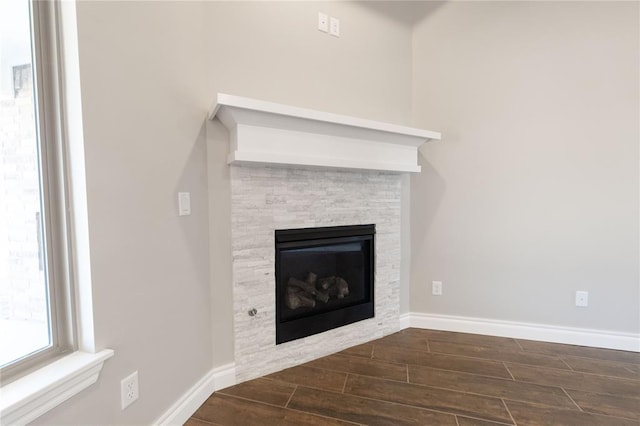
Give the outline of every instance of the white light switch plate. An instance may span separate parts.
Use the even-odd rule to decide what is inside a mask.
[[[190,193],[188,192],[179,192],[178,194],[178,198],[179,216],[183,216],[192,214],[191,213],[190,198]]]

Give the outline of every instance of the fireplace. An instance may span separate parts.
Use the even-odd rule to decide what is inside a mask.
[[[403,183],[405,173],[420,172],[418,149],[425,141],[441,139],[439,133],[430,131],[218,93],[209,118],[219,120],[228,131],[228,139],[216,131],[206,136],[215,155],[221,143],[229,142],[228,154],[231,207],[231,249],[232,275],[228,289],[226,277],[212,270],[213,283],[221,288],[214,301],[221,318],[232,308],[235,376],[238,382],[258,377],[324,356],[399,331],[400,308],[402,235]],[[368,312],[362,317],[376,317],[360,321],[347,317],[346,322],[356,322],[322,332],[325,327],[318,329],[316,323],[325,323],[322,303],[287,311],[280,292],[286,290],[282,271],[275,278],[276,262],[274,231],[297,228],[320,227],[351,224],[375,224],[375,256],[373,248],[374,236],[360,246],[371,267],[362,282],[371,282],[370,289],[362,292],[363,305]],[[210,217],[212,230],[218,229],[228,215],[224,210],[214,209]],[[349,282],[349,299],[328,301],[331,308],[344,302],[346,312],[356,293]],[[211,171],[225,173],[219,155],[209,156]],[[302,270],[289,275],[305,282],[311,270]],[[341,272],[314,272],[316,279],[339,276]],[[226,336],[227,321],[215,323],[216,332]],[[302,338],[299,329],[319,333]],[[280,345],[286,332],[293,340]],[[229,307],[226,294],[230,289],[233,303]],[[375,297],[373,286],[373,262],[375,258]],[[274,291],[274,282],[280,283],[280,290]],[[290,252],[301,257],[304,252]],[[300,241],[296,238],[281,243]],[[334,257],[347,257],[337,252]],[[301,326],[292,327],[298,321]]]
[[[282,343],[319,333],[369,318],[374,317],[374,245],[375,225],[354,225],[327,227],[280,230],[275,230],[276,336],[276,344]]]

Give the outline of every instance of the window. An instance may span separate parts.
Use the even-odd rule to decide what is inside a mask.
[[[61,111],[54,2],[0,1],[0,330],[0,372],[5,383],[74,349],[66,212],[65,170],[61,132]]]
[[[76,6],[75,2],[14,0],[0,1],[0,365],[0,424],[27,424],[96,382],[105,361],[115,355],[112,349],[96,350],[93,323],[82,124]],[[74,315],[78,319],[80,332],[76,334]],[[75,257],[70,256],[70,239],[75,250]]]

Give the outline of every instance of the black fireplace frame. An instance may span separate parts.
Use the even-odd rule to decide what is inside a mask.
[[[323,332],[375,316],[375,305],[374,301],[375,285],[375,224],[339,226],[328,227],[275,230],[275,260],[276,313],[275,317],[276,325],[276,345]],[[281,292],[285,287],[281,285],[279,276],[280,254],[280,249],[312,247],[322,245],[367,241],[369,245],[369,263],[370,267],[368,271],[369,297],[363,301],[326,312],[317,313],[307,316],[281,321],[283,305]]]

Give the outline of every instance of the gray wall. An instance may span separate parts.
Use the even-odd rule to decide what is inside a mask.
[[[364,4],[334,2],[324,3],[299,2],[207,2],[206,47],[207,71],[205,87],[213,102],[215,93],[226,93],[400,124],[408,124],[410,116],[411,53],[411,28]],[[210,200],[210,254],[214,334],[214,357],[216,366],[233,361],[232,308],[231,278],[230,201],[229,169],[226,163],[228,136],[223,126],[217,121],[207,123]],[[316,30],[318,11],[340,18],[341,36],[336,38]],[[409,281],[405,274],[403,294],[408,294]]]
[[[211,317],[209,304],[206,142],[203,127],[207,97],[202,91],[205,69],[202,52],[204,48],[202,3],[77,2],[77,13],[84,133],[94,322],[97,349],[113,348],[116,356],[106,362],[98,383],[35,421],[40,424],[149,424],[211,368],[212,352]],[[123,412],[120,408],[120,380],[135,370],[139,371],[140,399]],[[190,191],[192,195],[192,216],[177,217],[177,191]]]
[[[206,27],[207,89],[212,102],[215,92],[221,92],[394,123],[408,124],[410,119],[411,67],[411,29],[403,23],[389,18],[383,13],[365,3],[349,2],[206,2]],[[336,38],[317,30],[318,10],[341,19],[341,37]]]
[[[491,2],[453,3],[439,6],[413,28],[413,125],[443,131],[445,140],[422,147],[423,174],[411,176],[411,311],[637,333],[640,329],[638,226],[639,56],[638,3],[579,2]],[[575,290],[589,290],[589,308],[574,307]],[[431,296],[430,287],[432,279],[444,282],[443,297]]]
[[[36,420],[36,424],[149,424],[166,411],[176,400],[211,369],[232,361],[229,180],[226,159],[228,137],[222,126],[205,118],[217,91],[403,124],[410,120],[410,28],[373,10],[354,3],[78,2],[77,11],[85,145],[96,346],[116,350],[95,385]],[[120,380],[135,370],[139,371],[140,399],[124,411],[120,409]],[[316,31],[318,10],[340,18],[342,34],[339,39]],[[177,191],[191,191],[192,216],[177,217]]]

